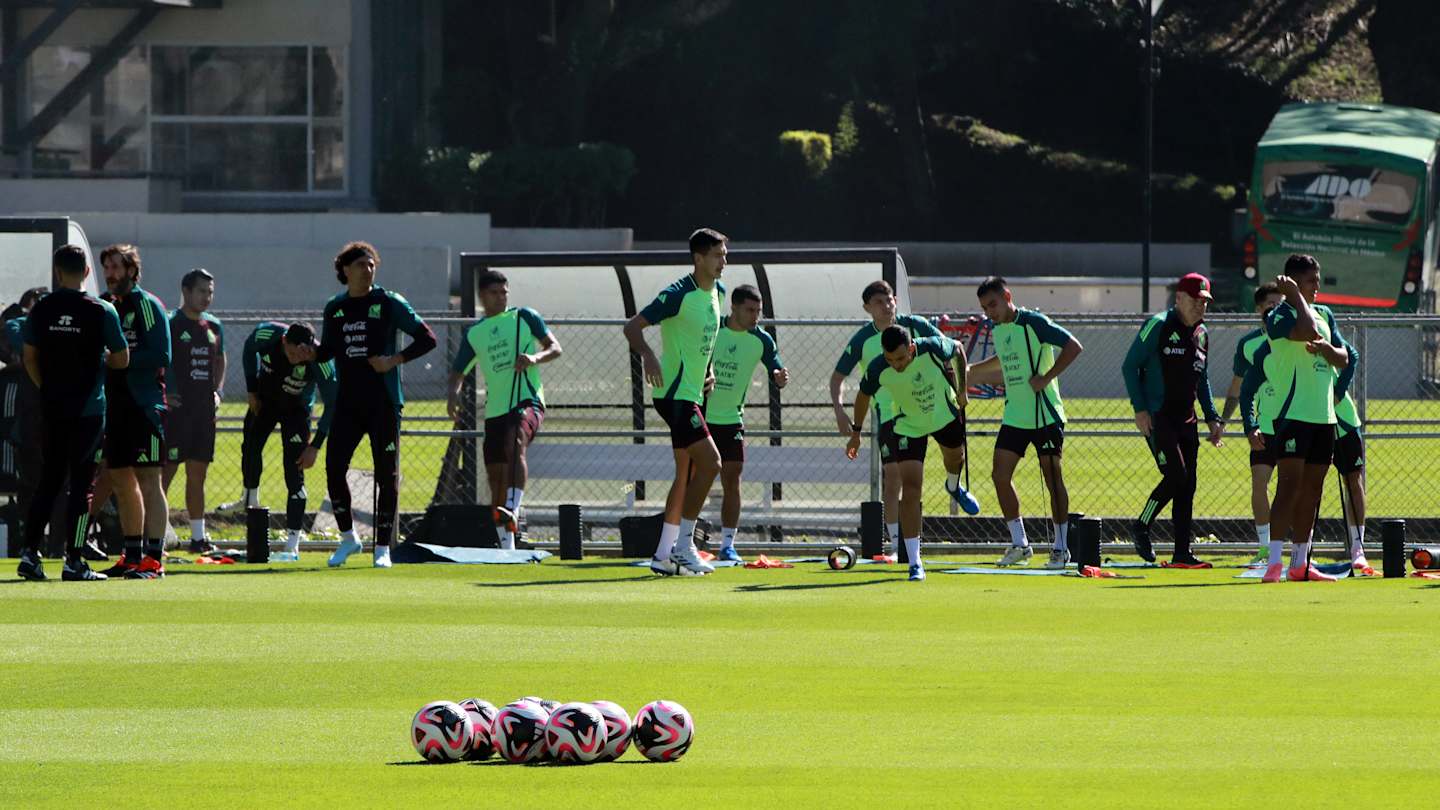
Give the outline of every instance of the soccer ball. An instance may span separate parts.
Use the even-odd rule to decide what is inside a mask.
[[[447,762],[461,760],[470,749],[474,735],[474,727],[470,716],[458,705],[449,701],[436,701],[423,706],[412,719],[411,740],[417,752],[429,762]]]
[[[577,702],[562,704],[551,714],[546,727],[546,751],[549,757],[562,764],[585,764],[595,761],[603,755],[607,741],[607,723],[605,718],[592,704]]]
[[[630,717],[622,707],[610,701],[601,700],[590,703],[604,718],[606,729],[606,742],[601,754],[596,761],[606,762],[618,759],[630,747],[632,726]]]
[[[633,725],[633,741],[636,749],[648,759],[658,762],[675,761],[687,752],[692,742],[694,729],[692,718],[686,709],[675,701],[657,700],[643,706],[636,715]]]
[[[471,760],[483,760],[489,758],[494,751],[491,736],[491,730],[494,718],[498,711],[494,705],[481,699],[471,698],[458,704],[469,716],[473,724],[474,732],[470,748],[467,752],[465,758]]]
[[[539,704],[522,700],[504,707],[495,716],[491,731],[491,739],[496,753],[509,762],[516,764],[535,761],[540,757],[544,745],[545,731],[549,716]]]

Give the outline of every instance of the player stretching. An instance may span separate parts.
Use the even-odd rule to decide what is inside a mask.
[[[1314,304],[1320,285],[1320,265],[1311,255],[1292,254],[1285,263],[1285,273],[1275,281],[1285,300],[1266,316],[1267,346],[1258,351],[1245,387],[1253,389],[1261,375],[1275,385],[1279,406],[1274,417],[1279,463],[1276,495],[1272,507],[1272,535],[1268,565],[1263,582],[1278,582],[1282,576],[1283,538],[1282,527],[1292,532],[1292,561],[1286,577],[1293,581],[1331,581],[1335,578],[1318,571],[1309,559],[1311,535],[1334,450],[1336,425],[1335,402],[1336,369],[1344,369],[1350,358],[1327,307]],[[1258,427],[1246,422],[1253,446],[1258,437]],[[1242,406],[1247,392],[1242,389]]]
[[[1212,297],[1208,279],[1195,272],[1182,277],[1177,286],[1174,308],[1151,317],[1141,328],[1121,365],[1137,428],[1146,439],[1163,479],[1151,493],[1133,529],[1136,554],[1149,563],[1155,560],[1149,531],[1160,510],[1173,500],[1174,549],[1170,566],[1186,568],[1211,567],[1194,557],[1191,549],[1193,500],[1195,495],[1199,442],[1194,405],[1199,401],[1209,427],[1209,442],[1219,448],[1223,425],[1213,403],[1208,374],[1208,335],[1203,319]]]
[[[889,392],[899,415],[894,426],[895,461],[901,482],[900,507],[901,529],[909,562],[909,579],[914,582],[926,579],[920,552],[924,463],[929,436],[940,446],[947,475],[946,489],[955,498],[965,457],[965,422],[961,413],[967,402],[964,347],[943,335],[913,340],[906,329],[895,324],[882,333],[883,355],[870,362],[861,380],[854,407],[854,420],[846,451],[849,458],[857,458],[863,424],[872,397],[883,389]],[[959,374],[952,374],[952,365],[958,365]]]
[[[326,477],[335,520],[342,533],[342,541],[327,563],[336,568],[363,547],[354,531],[348,473],[353,454],[362,436],[369,438],[378,493],[375,513],[373,563],[376,568],[391,568],[390,545],[394,535],[399,483],[398,456],[400,418],[404,403],[399,366],[426,354],[436,346],[436,337],[403,296],[374,284],[380,258],[372,244],[352,241],[341,248],[334,261],[336,276],[347,290],[333,297],[324,307],[321,344],[315,356],[321,363],[335,359],[338,384],[335,413],[326,456]],[[413,338],[405,350],[397,352],[397,329]]]
[[[1350,361],[1340,373],[1335,387],[1337,430],[1334,464],[1344,481],[1345,489],[1342,493],[1342,498],[1348,497],[1347,523],[1352,570],[1361,576],[1374,576],[1375,572],[1366,559],[1364,551],[1364,540],[1366,509],[1365,472],[1365,448],[1358,411],[1349,390],[1359,361],[1358,351],[1345,340],[1344,345]]]
[[[731,294],[731,314],[722,320],[714,350],[714,387],[706,399],[704,415],[721,458],[722,506],[721,512],[722,536],[718,559],[736,562],[743,561],[733,546],[741,511],[740,488],[745,460],[744,419],[743,409],[755,367],[763,362],[777,388],[784,388],[789,380],[789,372],[783,366],[773,337],[757,326],[761,317],[763,300],[759,290],[751,285],[740,285]]]
[[[103,297],[115,306],[131,354],[128,369],[108,371],[106,382],[107,413],[104,458],[118,506],[124,545],[123,559],[106,571],[107,576],[150,579],[164,577],[163,545],[168,519],[168,506],[160,468],[164,464],[165,369],[171,361],[168,320],[161,300],[140,287],[141,263],[138,251],[133,245],[111,245],[100,254],[108,291]]]
[[[1037,311],[1017,309],[1004,278],[988,277],[976,292],[985,315],[994,323],[992,338],[996,354],[969,369],[971,383],[1005,385],[1005,401],[1001,427],[997,435],[993,458],[992,479],[1013,543],[998,563],[1003,566],[1028,563],[1033,554],[1021,520],[1019,498],[1013,484],[1013,471],[1029,446],[1034,445],[1050,501],[1055,540],[1046,568],[1061,569],[1069,563],[1068,538],[1069,501],[1061,464],[1065,416],[1056,379],[1084,349],[1071,334]]]
[[[1273,385],[1266,381],[1259,388],[1259,400],[1254,403],[1261,436],[1249,449],[1252,509],[1259,550],[1250,564],[1267,564],[1271,531],[1271,514],[1268,487],[1276,462],[1273,417],[1278,406]],[[1233,378],[1227,394],[1221,421],[1226,424],[1239,406],[1243,380],[1253,364],[1256,352],[1268,343],[1263,325],[1265,316],[1284,299],[1272,281],[1259,286],[1254,293],[1255,312],[1260,316],[1262,326],[1244,334],[1238,343],[1233,362]]]
[[[310,325],[262,322],[245,341],[242,360],[246,384],[248,407],[244,422],[242,446],[242,473],[245,490],[244,506],[259,506],[259,489],[263,468],[263,449],[276,425],[281,429],[283,472],[287,490],[286,514],[287,552],[298,555],[308,497],[304,471],[312,467],[329,431],[335,408],[336,376],[333,363],[316,361],[317,339]],[[325,410],[311,439],[310,423],[317,387]]]
[[[505,508],[511,518],[519,512],[528,475],[526,452],[543,422],[545,405],[539,366],[561,356],[562,348],[534,308],[508,308],[508,279],[499,271],[485,270],[476,281],[484,316],[466,330],[449,375],[448,411],[452,419],[458,419],[461,411],[460,392],[463,378],[478,364],[482,373],[486,395],[483,453],[493,506]],[[514,522],[507,518],[499,528],[499,541],[501,549],[515,548]]]
[[[851,434],[852,419],[845,409],[842,397],[842,387],[845,380],[858,365],[863,373],[876,358],[882,356],[881,335],[890,325],[898,325],[908,330],[913,338],[941,336],[939,330],[927,319],[908,314],[897,314],[897,299],[889,283],[880,279],[867,285],[862,292],[862,305],[872,321],[854,333],[837,363],[830,382],[830,392],[838,430],[847,437]],[[901,483],[895,456],[895,439],[894,428],[897,415],[890,393],[882,388],[874,398],[877,439],[880,447],[882,468],[882,498],[888,533],[896,548],[901,544],[899,503]],[[979,502],[961,487],[959,502],[968,514],[978,514]]]
[[[645,377],[653,388],[655,409],[669,427],[676,474],[667,498],[661,532],[650,570],[661,575],[697,575],[711,573],[714,568],[700,559],[693,540],[694,528],[722,461],[701,409],[704,395],[715,384],[711,364],[725,290],[720,280],[726,264],[728,237],[710,228],[701,228],[690,235],[689,243],[693,272],[666,287],[652,302],[623,326],[631,351],[641,356]],[[658,359],[644,338],[643,329],[659,324],[662,338],[662,359]]]
[[[168,377],[168,409],[165,432],[168,448],[168,462],[165,466],[162,485],[167,491],[180,463],[184,462],[186,477],[186,507],[191,527],[190,553],[203,553],[214,549],[205,532],[205,490],[208,467],[214,456],[216,422],[226,367],[223,330],[220,321],[207,311],[213,301],[215,286],[213,275],[203,269],[192,269],[182,279],[182,306],[174,311],[169,318],[172,363]]]
[[[89,501],[105,424],[104,367],[122,371],[129,363],[128,347],[114,307],[83,292],[83,283],[91,271],[81,248],[68,244],[55,252],[53,259],[57,289],[37,301],[23,324],[24,341],[23,356],[26,372],[39,390],[43,428],[43,463],[25,527],[25,537],[17,572],[23,579],[46,580],[39,551],[59,490],[68,480],[64,533],[67,542],[62,577],[65,581],[105,580],[106,576],[91,570],[81,553],[86,539]]]

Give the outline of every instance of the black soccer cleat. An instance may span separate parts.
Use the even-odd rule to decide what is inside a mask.
[[[189,542],[187,549],[189,553],[196,554],[206,554],[216,550],[216,546],[210,541],[208,537],[203,538],[192,538]]]
[[[38,553],[27,549],[22,551],[17,568],[17,575],[26,580],[33,581],[44,581],[48,579],[43,569],[43,563]]]
[[[1135,521],[1132,525],[1131,532],[1135,552],[1141,559],[1148,563],[1154,563],[1156,559],[1149,531],[1149,526],[1141,521]]]
[[[105,574],[94,571],[85,560],[81,559],[72,564],[67,560],[62,569],[62,581],[103,581],[109,579]]]
[[[109,556],[100,546],[96,538],[93,536],[87,538],[81,549],[81,555],[84,560],[98,562],[105,562],[110,560]]]

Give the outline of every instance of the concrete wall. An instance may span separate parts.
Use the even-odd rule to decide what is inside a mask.
[[[351,41],[351,0],[227,0],[219,9],[167,9],[138,36],[137,44],[214,45],[238,44],[255,45],[277,44],[348,45]],[[133,10],[84,8],[77,11],[48,39],[47,44],[83,46],[103,44],[133,16]],[[47,8],[21,10],[21,38],[50,13]]]
[[[634,248],[633,230],[629,228],[587,229],[541,228],[504,228],[496,227],[491,229],[491,252],[560,252],[583,251],[626,251]]]
[[[0,181],[0,214],[33,213],[37,212],[68,216],[71,211],[97,209],[114,212],[180,212],[182,204],[179,180],[159,177],[110,178],[78,178],[7,178]]]
[[[1048,312],[1133,313],[1142,312],[1142,285],[1138,278],[1092,277],[1036,277],[1007,274],[1007,282],[1018,305]],[[975,291],[985,276],[964,277],[911,277],[909,281],[912,310],[923,313],[979,313]],[[1167,285],[1176,281],[1176,277],[1156,276],[1150,280],[1150,309],[1156,310],[1168,307]]]

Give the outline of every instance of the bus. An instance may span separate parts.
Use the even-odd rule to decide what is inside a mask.
[[[1341,310],[1391,312],[1435,311],[1437,233],[1437,145],[1440,141],[1440,113],[1397,106],[1345,103],[1294,103],[1281,107],[1257,145],[1246,213],[1237,308],[1247,310],[1256,285],[1281,273],[1286,257],[1294,252],[1315,255],[1322,267],[1322,287],[1317,301]]]

